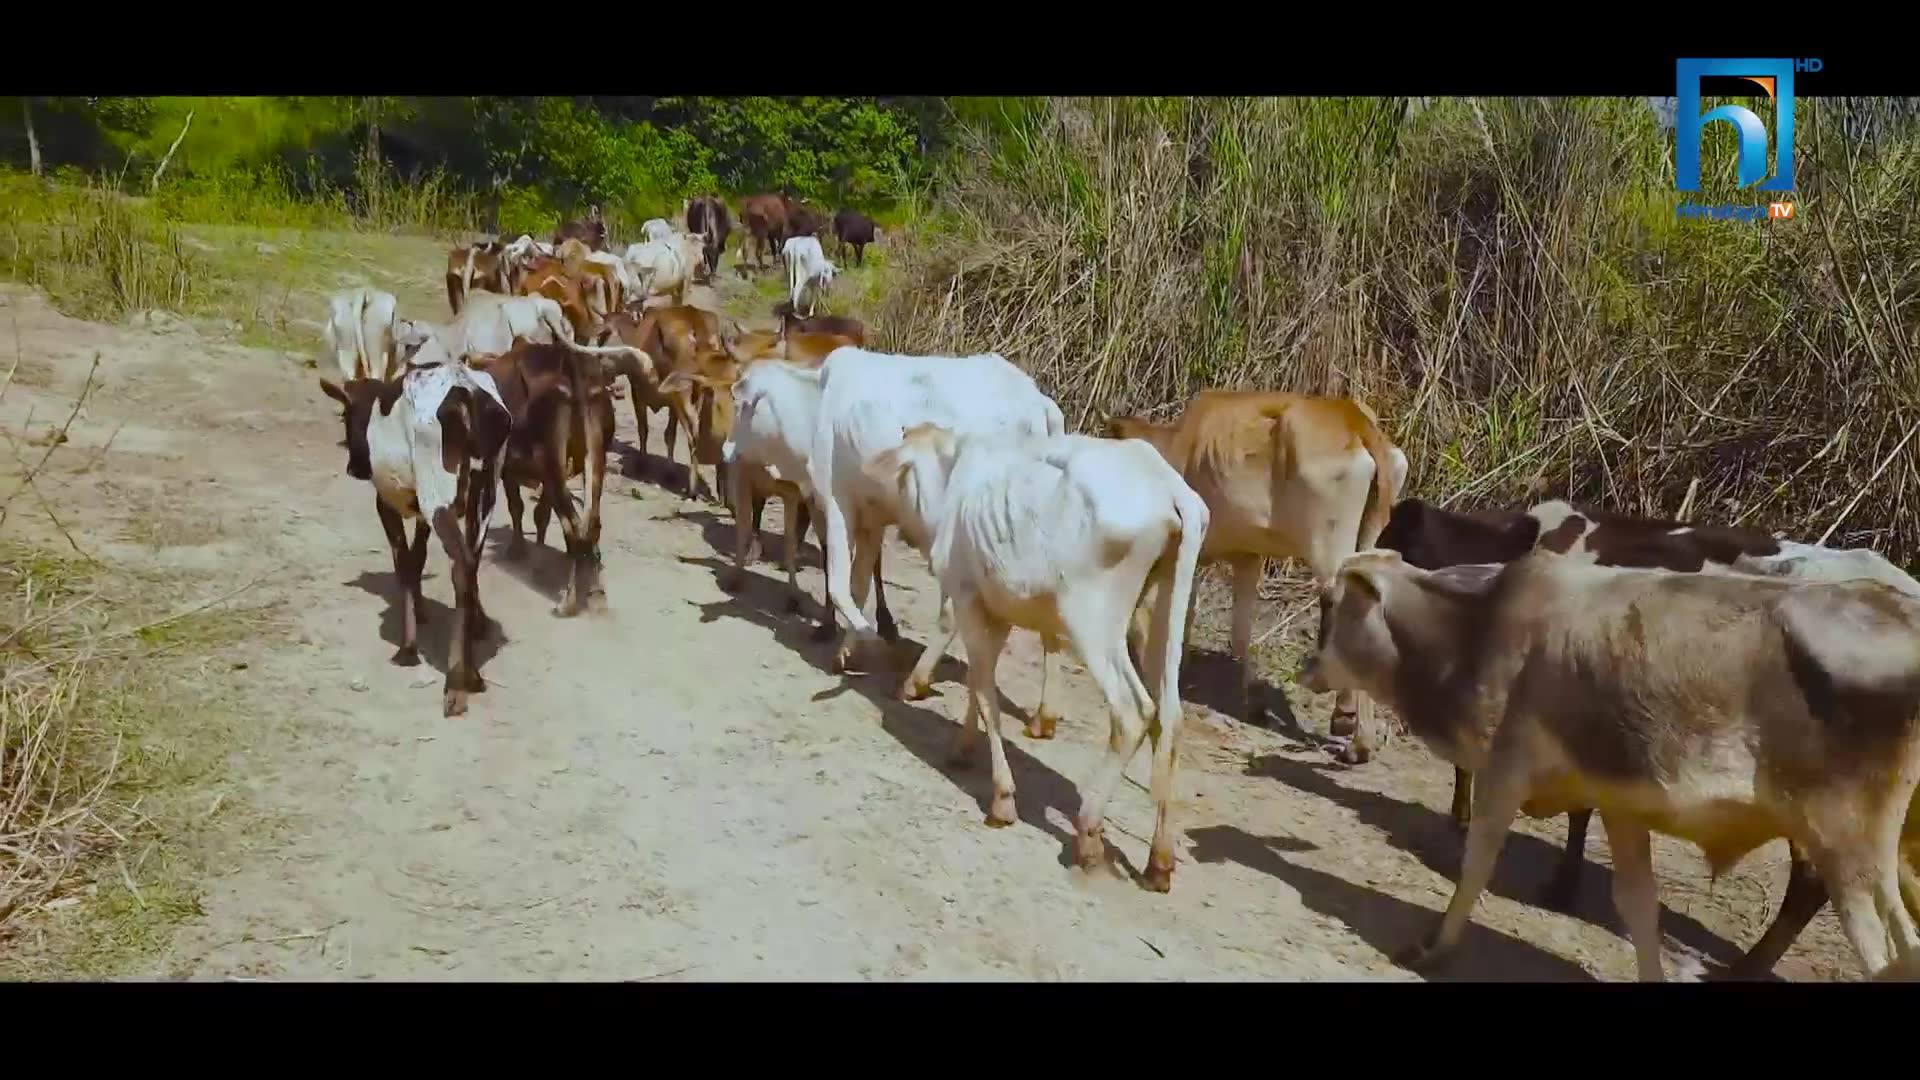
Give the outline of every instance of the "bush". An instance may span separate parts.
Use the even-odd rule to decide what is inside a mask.
[[[1413,465],[1408,491],[1462,502],[1516,504],[1555,494],[1637,513],[1674,515],[1687,500],[1707,519],[1785,529],[1800,537],[1875,546],[1904,561],[1920,556],[1920,441],[1920,372],[1911,306],[1920,287],[1920,236],[1905,226],[1920,193],[1920,136],[1911,120],[1883,125],[1871,144],[1841,134],[1846,100],[1801,100],[1798,211],[1793,221],[1747,225],[1675,219],[1668,139],[1640,99],[1453,99],[1422,108],[1404,99],[1104,100],[961,102],[954,153],[878,322],[889,339],[932,350],[996,349],[1028,366],[1083,431],[1108,413],[1171,414],[1202,387],[1257,387],[1360,396],[1374,405]],[[1731,165],[1731,139],[1705,159]]]

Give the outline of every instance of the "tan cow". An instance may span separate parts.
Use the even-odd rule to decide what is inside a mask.
[[[1717,877],[1764,843],[1785,836],[1818,867],[1849,940],[1869,976],[1920,976],[1920,929],[1902,901],[1902,831],[1912,840],[1915,793],[1920,789],[1920,601],[1876,581],[1801,582],[1745,575],[1675,574],[1664,570],[1599,566],[1538,549],[1507,565],[1420,570],[1390,552],[1365,552],[1344,562],[1331,588],[1318,651],[1301,670],[1300,685],[1312,690],[1358,690],[1386,701],[1435,752],[1478,776],[1458,888],[1434,933],[1400,958],[1412,967],[1434,965],[1457,946],[1516,814],[1540,817],[1593,806],[1602,817],[1614,860],[1614,901],[1629,931],[1642,980],[1663,979],[1650,831],[1697,843]]]
[[[586,246],[578,240],[567,240],[561,249],[571,247],[570,258],[546,257],[538,259],[518,282],[517,291],[520,296],[543,295],[557,304],[573,329],[575,341],[585,343],[593,340],[600,330],[602,321],[590,308],[583,288],[593,280],[585,268]]]
[[[718,362],[727,359],[721,343],[718,314],[686,304],[641,311],[632,305],[605,324],[614,337],[626,345],[644,350],[653,358],[651,372],[642,371],[634,365],[616,362],[617,373],[627,375],[636,420],[638,444],[643,456],[649,436],[648,412],[665,409],[668,415],[665,446],[667,460],[673,463],[678,433],[685,431],[688,456],[685,495],[695,499],[706,486],[696,459],[695,387],[682,382],[669,392],[660,385],[676,371],[693,371],[705,357]],[[713,488],[707,487],[708,497],[714,496]]]
[[[457,316],[468,292],[477,287],[504,295],[512,293],[506,283],[505,270],[508,257],[503,243],[497,239],[452,248],[448,255],[445,283],[452,313]]]
[[[1266,558],[1292,558],[1306,560],[1318,585],[1330,583],[1342,557],[1374,545],[1408,472],[1405,455],[1387,440],[1371,410],[1356,401],[1277,392],[1212,390],[1200,393],[1171,426],[1128,417],[1109,420],[1109,437],[1142,439],[1154,445],[1208,505],[1211,515],[1202,561],[1226,560],[1233,574],[1232,654],[1239,667],[1244,713],[1251,720],[1257,709],[1249,652],[1254,610]],[[1347,761],[1366,761],[1372,749],[1371,701],[1345,691],[1337,696],[1331,734],[1355,736],[1344,756]],[[1136,652],[1150,598],[1144,598],[1133,627]]]

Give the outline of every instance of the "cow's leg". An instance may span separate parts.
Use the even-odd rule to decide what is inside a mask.
[[[1140,695],[1136,693],[1137,675],[1130,676],[1131,664],[1122,665],[1124,646],[1082,657],[1109,710],[1109,749],[1088,785],[1082,786],[1082,806],[1076,824],[1076,858],[1081,867],[1091,870],[1101,864],[1105,854],[1104,809],[1127,765],[1147,734],[1148,724]],[[970,668],[974,661],[974,651],[969,644],[968,657]]]
[[[1265,560],[1260,555],[1236,554],[1227,558],[1232,576],[1233,602],[1230,649],[1237,671],[1241,698],[1240,707],[1241,718],[1250,723],[1257,722],[1263,711],[1257,676],[1250,655],[1253,619]]]
[[[735,469],[729,479],[727,492],[735,523],[735,565],[731,571],[722,573],[719,583],[724,590],[731,592],[737,591],[743,586],[748,565],[758,558],[758,528],[764,500],[756,499],[751,492],[745,469]],[[742,507],[751,504],[750,512],[742,513]]]
[[[416,625],[425,625],[429,622],[424,602],[423,585],[424,567],[431,528],[425,519],[416,520],[410,555],[411,559],[410,581],[412,590],[414,618]]]
[[[1051,687],[1057,692],[1061,680],[1059,672],[1062,644],[1058,639],[1048,635],[1042,635],[1043,655],[1039,699],[1026,727],[1026,733],[1029,738],[1040,740],[1053,738],[1060,715],[1050,705],[1048,692]]]
[[[456,599],[456,614],[451,634],[449,661],[443,694],[443,715],[450,717],[465,714],[468,693],[484,690],[486,685],[472,665],[469,652],[469,609],[476,601],[477,576],[460,525],[451,508],[442,508],[433,515],[433,531],[438,535],[449,558]]]
[[[865,244],[854,244],[856,266],[864,267],[864,250]]]
[[[1616,908],[1626,926],[1635,950],[1639,979],[1644,982],[1664,982],[1661,954],[1658,887],[1653,869],[1650,831],[1641,823],[1622,819],[1620,815],[1608,815],[1604,822],[1614,865],[1613,895]]]
[[[404,522],[399,513],[376,495],[376,509],[389,543],[396,583],[397,601],[401,611],[401,642],[391,661],[400,666],[416,666],[419,662],[416,640],[416,601],[417,587],[412,556],[407,542]]]
[[[587,506],[583,539],[585,560],[580,569],[583,575],[587,604],[605,608],[606,596],[600,573],[601,561],[600,541],[607,444],[613,426],[610,401],[603,403],[607,409],[604,425],[598,408],[589,402],[581,406],[585,414],[585,440],[583,468],[586,474]]]
[[[1478,899],[1490,881],[1500,851],[1525,799],[1531,779],[1530,756],[1526,733],[1515,729],[1531,722],[1531,718],[1508,715],[1498,728],[1488,766],[1476,775],[1472,817],[1456,889],[1443,916],[1426,940],[1397,954],[1394,961],[1414,970],[1430,969],[1444,962],[1457,947]]]
[[[960,631],[964,636],[969,660],[969,694],[977,704],[970,704],[969,713],[976,707],[983,710],[992,769],[992,797],[986,820],[988,827],[1001,827],[1013,824],[1017,818],[1014,798],[1015,786],[1006,756],[1000,729],[1001,719],[995,674],[998,659],[1004,648],[1010,627],[989,614],[975,597],[970,595],[958,602],[956,613]]]
[[[804,513],[805,499],[798,496],[789,496],[783,499],[784,543],[784,564],[788,582],[787,608],[790,612],[798,610],[802,596],[797,579],[797,575],[802,533],[801,522],[796,520],[796,515]]]
[[[545,547],[545,536],[554,511],[554,501],[556,494],[552,486],[543,481],[540,494],[535,504],[533,515],[536,546]]]
[[[941,617],[938,621],[934,635],[930,638],[898,693],[902,701],[920,700],[930,696],[932,675],[940,659],[946,654],[958,632],[953,610],[954,600],[943,593],[941,599]],[[969,663],[972,663],[973,653],[969,648]]]
[[[863,615],[874,569],[876,569],[884,540],[884,526],[877,529],[863,524],[850,531],[851,549],[848,567],[848,597],[852,612]],[[835,658],[836,669],[845,670],[853,660],[860,637],[852,631],[851,622],[848,631],[844,633]]]
[[[1796,851],[1791,864],[1788,885],[1779,912],[1759,941],[1728,969],[1727,976],[1734,979],[1756,979],[1770,972],[1812,919],[1829,900],[1826,886],[1811,864]]]
[[[765,496],[753,495],[751,499],[751,515],[748,533],[748,544],[745,556],[747,562],[758,562],[763,556],[760,543],[764,510],[770,499]],[[735,500],[733,504],[736,508],[735,514],[737,518],[739,501]]]
[[[882,640],[895,643],[899,637],[897,625],[886,603],[882,570],[883,553],[876,556],[872,581],[875,598],[875,621],[876,631]],[[945,610],[950,624],[950,608]]]
[[[509,560],[517,560],[524,557],[526,549],[523,533],[523,494],[517,477],[509,473],[503,486],[508,508],[513,534],[505,554]]]
[[[1472,818],[1473,774],[1456,766],[1454,770],[1455,782],[1451,810],[1451,817],[1457,829],[1463,833],[1468,829]]]
[[[1593,809],[1576,809],[1568,813],[1568,836],[1554,873],[1541,895],[1541,903],[1552,910],[1569,911],[1576,905],[1580,886],[1586,864],[1585,851],[1587,831],[1594,813]],[[1612,833],[1609,828],[1609,845]]]
[[[643,400],[640,381],[637,375],[627,376],[630,397],[634,411],[636,430],[637,468],[644,473],[647,459],[650,452],[648,444],[650,436],[648,415],[649,410]]]
[[[980,697],[969,689],[965,714],[959,728],[956,732],[948,750],[948,765],[955,768],[963,767],[969,763],[977,724],[983,726],[982,702]]]

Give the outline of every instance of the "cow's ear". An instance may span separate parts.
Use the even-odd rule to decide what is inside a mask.
[[[693,385],[695,377],[684,371],[675,371],[659,384],[658,392],[662,394],[676,393]]]
[[[334,399],[344,407],[350,405],[350,399],[340,386],[324,376],[319,380],[323,392],[328,396]]]
[[[1368,567],[1350,567],[1342,571],[1341,578],[1344,589],[1366,598],[1370,602],[1378,604],[1383,596],[1383,582],[1375,569]]]

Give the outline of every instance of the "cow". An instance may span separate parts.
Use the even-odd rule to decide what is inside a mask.
[[[449,253],[445,280],[450,307],[453,314],[458,315],[466,294],[476,287],[502,294],[509,294],[512,290],[506,285],[505,272],[508,247],[497,238],[453,248]]]
[[[415,321],[400,337],[404,345],[420,347],[410,362],[423,364],[458,360],[472,354],[499,354],[509,349],[516,338],[539,342],[574,340],[573,324],[559,305],[544,295],[508,297],[478,290],[469,296],[460,315],[442,327]]]
[[[323,328],[323,341],[338,365],[343,383],[359,379],[391,380],[397,377],[400,366],[400,346],[396,338],[396,300],[391,294],[370,287],[357,287],[334,294],[329,301],[329,318]]]
[[[667,412],[665,448],[667,462],[673,462],[679,433],[684,432],[687,446],[686,498],[714,497],[716,490],[707,486],[699,470],[694,387],[678,382],[671,391],[661,384],[675,372],[696,370],[705,356],[725,360],[717,313],[686,305],[678,305],[637,312],[630,307],[607,324],[613,336],[626,346],[645,351],[652,361],[644,370],[635,364],[615,362],[617,373],[627,376],[636,422],[638,447],[644,456],[649,436],[648,412],[663,409]],[[724,489],[724,478],[716,468],[716,479]]]
[[[817,238],[810,236],[795,236],[784,242],[783,253],[786,264],[790,297],[789,302],[794,311],[798,311],[803,293],[807,298],[807,317],[814,315],[814,304],[819,294],[829,288],[837,268],[824,256]]]
[[[1837,549],[1786,541],[1756,530],[1639,517],[1575,507],[1560,499],[1543,502],[1526,511],[1452,512],[1418,499],[1403,499],[1395,507],[1376,544],[1397,552],[1411,565],[1433,571],[1457,565],[1508,563],[1538,546],[1605,566],[1662,568],[1674,572],[1745,573],[1805,580],[1874,579],[1919,599],[1920,584],[1870,549]],[[1735,978],[1756,977],[1770,971],[1827,899],[1825,888],[1799,851],[1795,851],[1786,896],[1772,926],[1728,973]],[[1580,807],[1569,812],[1568,840],[1556,870],[1541,898],[1547,906],[1570,911],[1578,894],[1592,809]],[[1457,768],[1451,816],[1461,830],[1469,827],[1472,774]]]
[[[542,261],[531,268],[519,282],[518,292],[523,297],[542,296],[556,304],[572,329],[571,341],[584,342],[592,340],[597,336],[601,321],[590,308],[581,288],[589,276],[584,270],[576,271],[557,259]]]
[[[1209,515],[1206,504],[1148,443],[1063,435],[1023,440],[1002,435],[960,437],[936,425],[918,424],[865,464],[865,471],[889,497],[901,530],[928,556],[966,642],[969,704],[950,755],[964,761],[978,720],[987,728],[993,791],[986,824],[1005,827],[1016,820],[1013,779],[1002,747],[995,667],[1014,625],[1071,646],[1102,693],[1110,714],[1109,753],[1085,793],[1076,826],[1078,861],[1091,870],[1105,859],[1104,806],[1145,735],[1153,734],[1151,791],[1157,818],[1143,881],[1150,890],[1168,892],[1175,863],[1171,811],[1176,745],[1183,717],[1178,680],[1187,608]],[[1128,628],[1149,576],[1160,581],[1145,673],[1129,657]]]
[[[648,276],[647,296],[668,296],[676,307],[684,303],[686,286],[694,279],[704,265],[705,254],[699,238],[679,234],[665,241],[649,241],[628,246],[623,257],[634,274]]]
[[[1659,904],[1648,833],[1655,830],[1698,844],[1716,877],[1760,845],[1782,836],[1807,853],[1831,894],[1844,930],[1868,976],[1920,975],[1920,930],[1903,902],[1902,833],[1920,827],[1913,802],[1920,785],[1920,600],[1877,581],[1812,582],[1738,574],[1677,574],[1661,569],[1598,566],[1542,546],[1509,563],[1424,571],[1389,551],[1360,552],[1344,561],[1330,586],[1323,635],[1299,676],[1309,690],[1354,689],[1384,701],[1439,755],[1478,775],[1472,817],[1456,891],[1433,933],[1395,958],[1414,969],[1431,969],[1456,948],[1516,814],[1543,816],[1594,806],[1603,818],[1615,865],[1614,899],[1634,946],[1640,979],[1661,980]]]
[[[804,464],[817,505],[830,604],[846,626],[834,657],[834,669],[845,671],[860,643],[871,641],[875,632],[862,613],[864,587],[877,561],[889,524],[887,489],[862,470],[863,462],[897,444],[908,426],[936,422],[961,436],[1036,436],[1065,434],[1064,414],[1024,372],[994,352],[963,357],[887,355],[849,346],[834,350],[821,365],[817,381],[819,394],[811,450]],[[928,696],[932,671],[957,632],[947,616],[951,604],[943,594],[940,632],[923,652],[899,693],[907,701]],[[1047,687],[1056,683],[1058,641],[1043,634],[1042,702],[1028,722],[1029,737],[1050,738],[1058,715],[1046,706]],[[786,476],[788,462],[776,462]]]
[[[670,241],[680,234],[671,223],[662,218],[653,218],[645,221],[642,226],[642,234],[646,241],[655,242],[663,242]]]
[[[607,251],[607,231],[598,206],[591,206],[586,221],[570,220],[562,224],[553,235],[552,243],[556,248],[567,239],[577,239],[587,244],[593,251]]]
[[[835,214],[833,220],[833,231],[838,245],[835,257],[844,261],[846,247],[851,246],[854,251],[855,266],[864,266],[864,247],[874,242],[876,237],[876,226],[872,219],[861,213],[850,209],[842,209]]]
[[[622,257],[609,252],[589,252],[580,267],[592,288],[588,297],[589,307],[598,319],[604,320],[625,307],[629,297],[637,298],[644,295],[647,283],[634,273]]]
[[[394,380],[356,378],[338,384],[322,376],[321,389],[341,405],[348,452],[347,474],[373,484],[377,512],[389,543],[401,613],[401,643],[392,661],[401,667],[419,664],[415,628],[425,617],[422,581],[428,531],[438,536],[451,561],[456,613],[443,692],[443,716],[464,715],[469,694],[486,689],[470,650],[486,635],[488,622],[478,593],[478,571],[512,419],[490,377],[455,362],[410,367]],[[405,522],[416,519],[412,543],[406,541]]]
[[[741,204],[741,222],[753,243],[755,268],[764,267],[767,253],[778,252],[787,235],[789,201],[784,195],[767,193],[747,197]],[[746,246],[743,239],[743,257]]]
[[[1212,518],[1202,561],[1226,560],[1233,577],[1232,655],[1238,667],[1243,714],[1252,721],[1259,711],[1250,656],[1253,613],[1266,558],[1304,559],[1320,587],[1330,582],[1342,556],[1373,546],[1407,473],[1406,456],[1386,438],[1370,408],[1353,400],[1274,392],[1208,390],[1196,396],[1172,425],[1162,425],[1129,416],[1109,420],[1106,433],[1113,438],[1140,438],[1151,443],[1207,502]],[[1352,764],[1368,759],[1372,752],[1371,702],[1344,691],[1336,699],[1330,734],[1355,736],[1340,756]]]
[[[566,342],[534,343],[521,341],[501,355],[472,357],[471,364],[493,376],[516,423],[501,472],[514,534],[506,556],[514,560],[524,556],[522,488],[540,488],[534,512],[535,542],[543,546],[550,515],[558,511],[569,558],[569,584],[553,614],[570,618],[588,606],[604,604],[605,596],[599,577],[600,507],[607,449],[616,428],[603,361],[592,351]],[[573,477],[584,475],[587,494],[584,515],[576,506],[568,484]],[[647,364],[647,356],[634,350],[616,350],[639,364]]]
[[[780,336],[798,333],[820,333],[844,336],[852,339],[854,343],[864,346],[866,342],[865,326],[859,319],[836,315],[818,315],[808,318],[802,318],[795,312],[791,301],[781,300],[774,305],[773,313],[781,322]]]
[[[718,272],[727,239],[731,229],[728,210],[724,201],[712,194],[690,199],[682,213],[688,232],[703,236],[705,261],[709,277]]]
[[[828,218],[821,212],[806,205],[787,199],[787,223],[783,238],[788,239],[800,237],[817,238],[818,234],[830,224]]]

